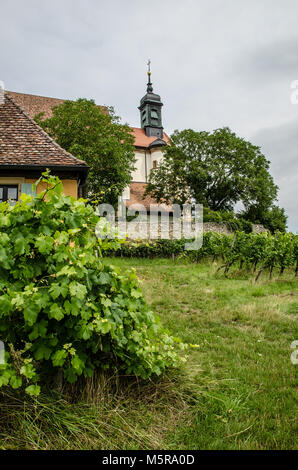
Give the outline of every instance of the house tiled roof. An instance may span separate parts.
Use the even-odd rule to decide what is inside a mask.
[[[154,136],[149,137],[146,135],[145,130],[141,128],[131,127],[135,140],[134,146],[139,147],[147,148],[158,138]],[[169,143],[169,139],[168,135],[164,132],[163,133],[163,139],[167,144]]]
[[[9,91],[6,91],[6,95],[12,98],[14,102],[20,106],[33,120],[38,113],[44,113],[44,118],[48,118],[52,117],[52,108],[61,104],[67,100],[61,99],[36,95],[22,93]],[[103,106],[99,106],[102,110],[107,111],[107,108]]]
[[[64,167],[89,168],[85,162],[74,157],[63,149],[45,132],[37,125],[35,121],[28,116],[18,104],[16,104],[9,93],[5,92],[4,104],[0,104],[0,167],[16,165],[55,167],[59,166]]]

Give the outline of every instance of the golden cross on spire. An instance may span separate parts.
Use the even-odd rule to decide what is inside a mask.
[[[153,91],[153,89],[151,81],[151,61],[152,60],[148,59],[147,66],[148,67],[147,72],[148,78],[147,89],[147,93],[152,93]]]
[[[149,59],[147,63],[148,69],[147,73],[149,78],[149,82],[150,81],[151,69],[151,60]]]

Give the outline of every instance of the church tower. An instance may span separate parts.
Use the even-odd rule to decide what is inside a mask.
[[[150,59],[147,64],[148,66],[148,75],[147,92],[141,100],[138,109],[140,110],[141,128],[145,130],[146,135],[149,137],[155,137],[159,139],[163,139],[163,131],[161,111],[163,104],[159,95],[153,93],[153,87],[151,81]]]

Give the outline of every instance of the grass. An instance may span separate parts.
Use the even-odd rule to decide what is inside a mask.
[[[126,259],[113,259],[112,263],[124,269],[136,267],[146,299],[170,331],[187,342],[198,344],[198,348],[190,351],[187,363],[181,370],[172,372],[166,377],[144,383],[133,378],[126,379],[101,375],[77,391],[75,400],[71,391],[65,391],[63,396],[52,393],[24,403],[23,398],[16,393],[3,396],[0,402],[0,448],[7,449],[274,449],[295,449],[297,440],[297,367],[290,362],[291,341],[298,339],[297,317],[298,309],[298,279],[286,272],[282,277],[275,275],[270,283],[264,275],[256,285],[252,276],[234,271],[226,278],[216,272],[216,263],[189,264],[182,261]]]

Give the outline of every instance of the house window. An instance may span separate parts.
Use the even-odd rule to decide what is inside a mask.
[[[157,169],[157,160],[153,160],[153,169]]]
[[[8,200],[10,205],[15,205],[18,199],[18,186],[16,185],[0,185],[0,203]]]

